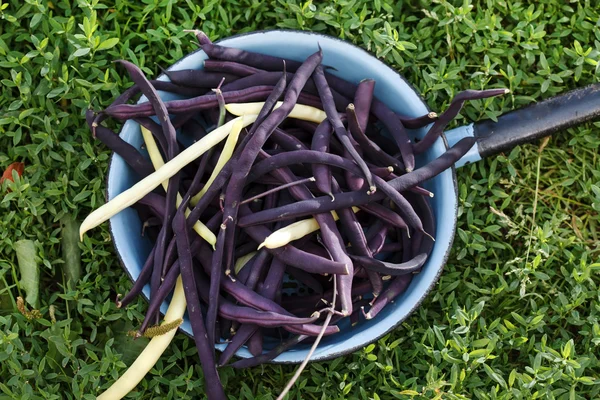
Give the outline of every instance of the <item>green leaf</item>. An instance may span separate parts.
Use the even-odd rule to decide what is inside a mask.
[[[36,261],[36,249],[33,241],[24,239],[17,241],[14,245],[17,257],[21,277],[20,284],[21,288],[25,291],[26,295],[25,301],[35,308],[38,308],[39,282],[39,266]]]
[[[485,371],[489,377],[498,383],[505,389],[507,389],[507,385],[506,382],[503,377],[493,370],[491,367],[484,363],[483,366]]]
[[[31,19],[30,24],[30,28],[33,29],[38,25],[41,20],[43,16],[43,14],[41,13],[36,13]]]
[[[563,358],[569,358],[571,355],[572,350],[574,342],[573,343],[573,339],[570,339],[563,347],[561,351]]]
[[[70,215],[66,215],[61,219],[62,231],[62,240],[61,238],[62,256],[64,261],[63,268],[63,272],[69,288],[73,289],[81,276],[81,252],[79,248],[79,223]]]
[[[95,49],[99,51],[109,49],[113,47],[117,44],[119,43],[119,38],[111,38],[102,42],[101,44]]]
[[[420,395],[420,393],[416,391],[412,390],[408,389],[410,390],[405,390],[398,392],[396,392],[400,395],[416,396]]]
[[[81,48],[77,50],[73,53],[71,57],[74,58],[75,58],[87,55],[90,51],[92,49],[85,47],[87,48]]]

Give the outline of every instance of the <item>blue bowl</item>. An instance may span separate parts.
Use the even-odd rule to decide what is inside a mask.
[[[323,64],[333,67],[331,73],[354,83],[366,78],[372,78],[376,80],[375,95],[393,110],[408,116],[416,117],[428,113],[428,107],[410,84],[396,71],[366,51],[345,41],[325,35],[299,31],[274,30],[256,32],[227,38],[218,42],[223,45],[301,61],[318,49],[319,44],[323,50]],[[425,187],[436,194],[431,203],[436,219],[436,240],[432,253],[420,273],[414,276],[407,290],[375,318],[352,326],[346,321],[340,325],[340,333],[324,338],[311,360],[327,360],[359,350],[393,330],[417,308],[432,289],[441,273],[452,245],[457,218],[457,191],[455,169],[451,168],[425,183]],[[150,241],[140,235],[142,224],[136,212],[129,207],[110,219],[110,229],[114,245],[125,270],[132,280],[136,280],[151,249]],[[107,195],[110,200],[136,183],[136,176],[120,156],[113,154],[108,172]],[[202,69],[206,54],[199,49],[172,65],[168,70]],[[132,121],[127,121],[119,135],[127,142],[140,149],[143,141],[139,125]],[[274,363],[301,363],[309,350],[309,345],[299,345],[275,358]],[[447,148],[446,137],[441,137],[428,152],[417,159],[417,166],[441,155]],[[189,335],[193,335],[188,319],[179,328]],[[428,128],[411,131],[412,137],[422,137]],[[252,356],[245,347],[236,353],[240,357]],[[161,92],[161,97],[165,100],[177,99],[175,95]],[[142,291],[147,298],[150,292],[148,286]],[[166,301],[161,308],[161,312],[165,312],[168,305]],[[273,343],[265,342],[265,350]],[[216,345],[221,351],[225,345]],[[146,102],[147,98],[141,98],[139,102]],[[168,80],[164,75],[158,79]]]

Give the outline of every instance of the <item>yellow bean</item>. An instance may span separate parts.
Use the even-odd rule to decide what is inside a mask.
[[[237,259],[234,266],[234,270],[237,275],[246,265],[257,253],[258,252],[252,252],[248,254],[241,257]]]
[[[164,166],[164,161],[153,136],[151,132],[145,128],[141,127],[143,138],[152,163],[155,169],[158,170]],[[196,221],[193,227],[194,231],[214,247],[216,243],[216,236],[205,224],[200,221]],[[178,208],[183,200],[180,194],[178,192],[176,200],[176,207]],[[166,192],[168,188],[168,179],[161,183]],[[185,213],[186,218],[190,214],[190,210],[186,208]]]
[[[119,400],[128,394],[145,376],[156,363],[169,345],[178,330],[174,329],[162,335],[152,338],[148,344],[134,362],[121,377],[110,386],[107,390],[97,397],[98,400]],[[186,302],[181,277],[179,277],[176,283],[175,289],[164,319],[164,323],[168,323],[183,318],[186,308]]]
[[[295,240],[297,240],[320,229],[319,225],[315,218],[311,218],[299,221],[298,221],[274,232],[270,235],[259,245],[258,249],[264,247],[272,249],[284,246]],[[335,211],[331,211],[334,220],[336,221],[340,218]],[[356,213],[360,208],[357,207],[353,207],[352,211]]]
[[[84,233],[106,221],[119,212],[128,207],[134,204],[147,194],[153,190],[163,182],[173,176],[185,166],[224,139],[231,131],[236,122],[241,119],[243,122],[243,127],[248,126],[256,120],[257,115],[248,115],[231,120],[221,127],[217,128],[201,139],[180,153],[179,155],[168,162],[160,169],[140,181],[127,190],[119,194],[112,200],[92,212],[82,223],[80,227],[80,238],[82,241]]]
[[[288,117],[318,123],[322,122],[326,117],[325,112],[317,108],[299,104],[294,106],[294,107]],[[230,103],[226,105],[227,111],[236,116],[249,115],[258,115],[264,104],[264,102],[254,102],[252,103]],[[283,102],[277,102],[275,108],[279,108]]]
[[[216,165],[207,182],[199,193],[190,200],[191,205],[196,205],[198,202],[206,192],[226,163],[230,160],[238,140],[240,132],[243,128],[242,121],[238,121],[233,127],[227,139],[223,149],[219,157]]]

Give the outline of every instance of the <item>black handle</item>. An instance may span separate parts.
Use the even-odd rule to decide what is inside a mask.
[[[499,117],[497,122],[490,120],[485,120],[474,124],[474,135],[477,139],[479,153],[482,158],[512,149],[518,145],[533,141],[540,138],[551,135],[556,132],[596,119],[600,117],[600,82],[562,94],[524,108],[509,112]]]

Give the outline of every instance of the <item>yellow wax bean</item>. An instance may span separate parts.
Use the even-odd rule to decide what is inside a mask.
[[[320,229],[319,225],[315,218],[311,218],[299,221],[298,221],[274,232],[270,235],[260,244],[258,248],[266,247],[271,249],[284,246],[295,240],[297,240]],[[331,211],[334,220],[336,221],[340,218],[335,211]],[[353,207],[352,211],[356,213],[360,209],[357,207]]]
[[[325,112],[317,108],[299,104],[296,104],[292,110],[288,117],[312,122],[319,123],[326,119],[326,115]],[[258,115],[264,104],[264,102],[254,102],[252,103],[230,103],[226,105],[227,111],[236,116],[251,115]],[[275,108],[279,108],[283,102],[277,102]]]
[[[164,161],[157,146],[156,142],[151,132],[142,126],[141,129],[146,147],[155,170],[161,169],[164,165]],[[214,248],[216,241],[216,235],[206,227],[206,225],[200,221],[196,221],[193,227],[195,232],[209,243]],[[178,208],[183,200],[180,194],[178,192],[176,200],[176,207]],[[168,188],[168,179],[161,183],[166,192]],[[185,214],[186,218],[190,214],[190,210],[186,209]]]
[[[220,127],[214,130],[198,141],[180,153],[179,155],[168,162],[160,169],[140,181],[127,190],[119,194],[112,200],[92,212],[82,223],[80,227],[80,239],[83,239],[83,234],[89,230],[99,225],[124,209],[134,204],[151,191],[174,175],[186,165],[220,142],[228,136],[237,121],[242,120],[242,127],[248,126],[256,120],[257,115],[247,115],[232,120]]]

